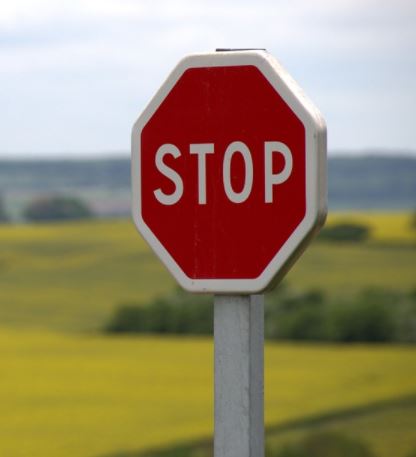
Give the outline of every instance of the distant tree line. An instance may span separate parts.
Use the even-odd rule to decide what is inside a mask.
[[[318,235],[318,239],[325,241],[336,242],[362,242],[368,240],[370,237],[370,228],[363,224],[346,222],[330,225],[324,226]]]
[[[47,195],[34,198],[24,208],[22,212],[22,218],[28,222],[44,222],[87,219],[95,216],[94,213],[88,205],[82,199],[74,197],[62,195]],[[0,193],[0,223],[7,223],[13,221],[7,209],[3,196]]]
[[[9,221],[9,216],[5,206],[4,200],[2,195],[0,193],[0,223],[4,223]]]
[[[157,298],[145,306],[139,306],[135,304],[123,304],[117,310],[106,327],[106,331],[116,333],[162,333],[185,334],[211,334],[213,329],[212,325],[213,315],[212,297],[205,295],[195,296],[185,292],[178,288],[172,295],[164,297]]]
[[[265,311],[265,332],[267,337],[274,339],[343,342],[397,342],[416,343],[416,290],[407,293],[376,289],[364,290],[356,296],[348,299],[340,300],[328,299],[321,291],[312,291],[300,293],[295,293],[286,287],[281,287],[270,296]]]
[[[53,221],[72,220],[87,219],[92,217],[93,213],[86,203],[77,198],[65,196],[48,196],[36,198],[29,203],[24,210],[23,215],[25,220],[34,222]]]
[[[283,284],[267,296],[265,308],[265,337],[274,340],[322,341],[347,343],[354,342],[393,342],[416,343],[416,291],[405,293],[381,290],[365,290],[353,299],[341,301],[330,300],[320,291],[295,292]],[[213,311],[212,297],[192,295],[177,289],[172,295],[158,298],[143,307],[133,303],[121,305],[115,312],[105,327],[105,331],[115,333],[205,334],[212,334]]]

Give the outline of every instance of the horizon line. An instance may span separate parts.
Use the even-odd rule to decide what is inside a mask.
[[[26,152],[22,151],[16,152],[8,152],[0,151],[0,161],[64,161],[79,160],[83,161],[94,160],[113,160],[130,158],[131,152],[127,150],[119,150],[115,149],[106,151],[64,152]],[[393,157],[398,158],[416,158],[416,149],[407,149],[377,148],[372,148],[350,149],[347,148],[337,149],[332,149],[328,150],[328,158],[334,158],[332,157],[345,158],[384,157],[389,158]]]
[[[109,151],[96,151],[74,152],[53,152],[49,153],[35,152],[0,152],[0,161],[65,161],[78,160],[82,161],[97,160],[113,160],[130,158],[131,153],[127,150],[113,150]],[[405,149],[379,148],[352,149],[334,149],[328,150],[328,158],[340,157],[347,158],[351,157],[358,158],[370,157],[401,158],[416,158],[416,149]]]

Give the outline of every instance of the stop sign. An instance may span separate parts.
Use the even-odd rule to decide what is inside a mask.
[[[262,291],[282,277],[323,222],[326,214],[326,127],[321,115],[277,61],[264,51],[236,51],[193,55],[185,58],[174,69],[134,125],[132,135],[132,154],[133,218],[139,231],[182,286],[190,291],[225,293],[253,293]]]

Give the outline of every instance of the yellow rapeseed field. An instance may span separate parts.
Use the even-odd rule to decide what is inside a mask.
[[[212,340],[204,338],[170,338],[132,337],[112,338],[99,336],[63,335],[44,331],[14,330],[3,328],[0,332],[0,456],[11,457],[93,457],[121,451],[145,449],[210,435],[212,431],[212,401],[213,354]],[[281,423],[293,419],[398,397],[416,392],[416,348],[394,346],[344,346],[272,344],[266,345],[266,380],[265,399],[267,424]]]

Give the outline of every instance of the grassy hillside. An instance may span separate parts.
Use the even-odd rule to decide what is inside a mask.
[[[147,338],[115,338],[56,334],[44,331],[14,330],[3,328],[0,332],[1,375],[0,380],[0,455],[10,457],[36,456],[49,457],[89,457],[162,446],[211,435],[212,431],[212,356],[213,348],[211,339]],[[307,417],[370,404],[416,393],[416,349],[411,347],[331,346],[313,346],[267,343],[265,355],[265,385],[266,423],[274,426]]]
[[[126,302],[143,303],[155,296],[168,293],[176,284],[136,231],[130,221],[93,221],[91,222],[41,225],[0,226],[0,321],[4,325],[39,327],[62,330],[81,331],[101,328],[115,307]],[[367,243],[339,244],[316,242],[310,247],[287,276],[287,280],[294,289],[321,289],[333,296],[342,296],[353,293],[367,287],[380,287],[396,289],[408,289],[416,287],[416,231],[410,230],[410,214],[406,213],[334,214],[329,217],[328,224],[347,219],[362,220],[374,227],[374,238]]]
[[[292,447],[312,437],[320,437],[336,436],[356,441],[367,447],[376,457],[409,457],[415,455],[416,447],[416,395],[411,395],[392,400],[382,401],[367,405],[363,405],[305,417],[297,420],[269,425],[266,429],[266,457],[276,456],[283,448]],[[120,452],[106,455],[106,457],[212,457],[212,439],[203,439],[192,442],[180,443],[172,447],[160,447],[155,449]],[[346,454],[344,447],[343,454],[352,457],[355,453]],[[333,455],[338,456],[339,452]],[[293,453],[288,454],[293,457]]]
[[[127,301],[143,302],[156,293],[165,293],[173,287],[173,281],[136,232],[129,221],[103,222],[95,221],[86,223],[40,225],[6,226],[0,227],[0,241],[2,248],[0,256],[0,321],[8,325],[29,325],[59,329],[82,330],[100,327],[107,315],[117,303]]]

